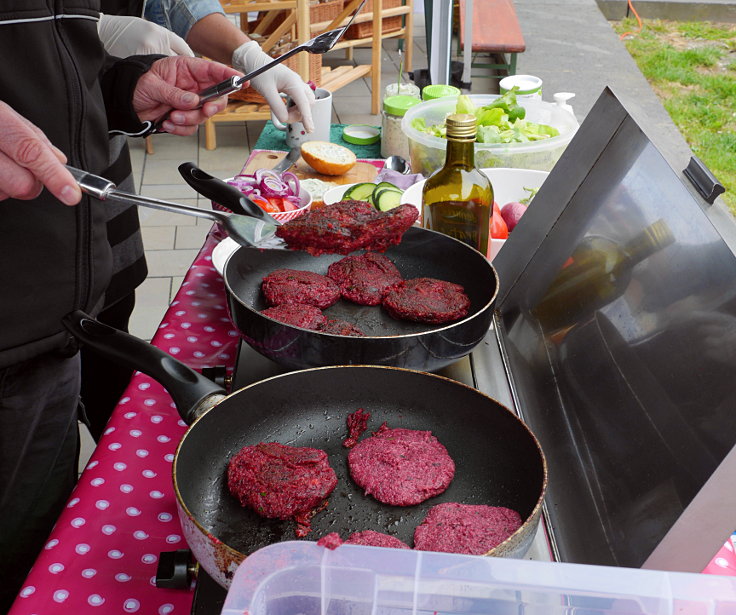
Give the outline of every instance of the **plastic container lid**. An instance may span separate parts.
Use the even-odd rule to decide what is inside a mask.
[[[736,579],[731,577],[576,564],[522,560],[351,545],[343,545],[332,551],[308,541],[289,541],[270,545],[248,556],[236,571],[222,610],[222,615],[281,615],[333,613],[412,615],[435,612],[445,614],[476,613],[569,615],[574,612],[602,615],[671,615],[677,613],[732,613],[736,590]]]
[[[380,130],[378,127],[366,124],[359,124],[346,126],[343,130],[342,139],[349,143],[359,145],[369,145],[377,142],[380,137]]]
[[[412,96],[404,95],[396,95],[385,98],[383,102],[383,108],[386,113],[397,116],[403,117],[408,109],[422,101]]]
[[[454,86],[441,84],[432,84],[424,87],[422,91],[422,100],[432,100],[448,96],[458,96],[461,94],[461,90]]]

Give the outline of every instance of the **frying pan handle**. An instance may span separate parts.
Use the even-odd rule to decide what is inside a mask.
[[[225,392],[221,387],[158,348],[140,339],[99,322],[79,309],[66,315],[61,321],[75,338],[121,365],[146,373],[164,386],[172,397],[181,417],[188,425],[223,397]]]

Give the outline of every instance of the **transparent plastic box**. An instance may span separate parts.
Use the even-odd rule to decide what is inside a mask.
[[[223,615],[494,615],[736,615],[736,578],[717,576],[461,555],[349,545],[343,545],[332,551],[307,541],[278,542],[247,557],[237,570],[222,610]]]
[[[574,135],[579,125],[574,115],[556,104],[537,100],[520,100],[519,102],[526,110],[526,119],[554,127],[561,133],[557,136],[535,142],[500,144],[475,143],[475,163],[478,168],[491,167],[506,167],[550,171],[562,154]],[[427,175],[442,167],[445,161],[446,140],[420,131],[412,127],[412,121],[416,118],[423,118],[428,126],[443,123],[447,115],[456,111],[457,97],[445,97],[420,103],[409,109],[404,116],[401,128],[408,138],[412,172]],[[481,107],[497,99],[498,95],[469,95],[476,108]]]

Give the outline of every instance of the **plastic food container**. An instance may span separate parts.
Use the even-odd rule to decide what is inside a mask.
[[[570,615],[575,613],[594,615],[684,615],[731,613],[736,596],[736,579],[729,577],[474,556],[350,545],[343,545],[332,551],[307,541],[277,542],[250,555],[236,571],[222,611],[223,615],[430,615],[487,615]]]
[[[559,136],[539,141],[525,143],[491,144],[475,143],[475,165],[480,168],[495,167],[521,168],[550,171],[571,140],[579,125],[575,116],[555,104],[536,100],[520,100],[519,102],[526,110],[526,119],[538,123],[543,123],[554,127],[560,132]],[[428,126],[443,123],[447,115],[455,111],[456,97],[445,97],[420,103],[409,109],[404,116],[401,127],[408,139],[412,172],[428,175],[444,165],[447,140],[415,130],[411,125],[414,118],[424,118]],[[476,107],[484,106],[497,99],[498,95],[469,95]]]
[[[422,100],[426,101],[444,97],[447,96],[459,96],[462,91],[458,88],[450,85],[438,84],[426,85],[422,90]]]
[[[403,95],[396,95],[383,100],[381,139],[381,155],[384,159],[392,155],[398,155],[405,159],[409,159],[409,145],[407,137],[402,127],[402,122],[408,110],[420,103],[419,99],[411,96]]]

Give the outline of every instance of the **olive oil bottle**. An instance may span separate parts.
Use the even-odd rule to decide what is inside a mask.
[[[426,180],[423,190],[422,201],[422,213],[423,227],[440,232],[455,238],[475,248],[483,254],[488,255],[490,230],[489,226],[494,196],[491,183],[487,176],[474,166],[474,146],[477,128],[475,115],[469,114],[453,114],[446,119],[447,148],[445,165]]]
[[[546,330],[557,330],[586,320],[597,310],[612,302],[625,292],[632,278],[632,271],[636,265],[674,242],[674,237],[666,222],[660,219],[647,227],[623,246],[605,237],[595,235],[587,237],[581,242],[555,278],[536,308],[532,311]]]

